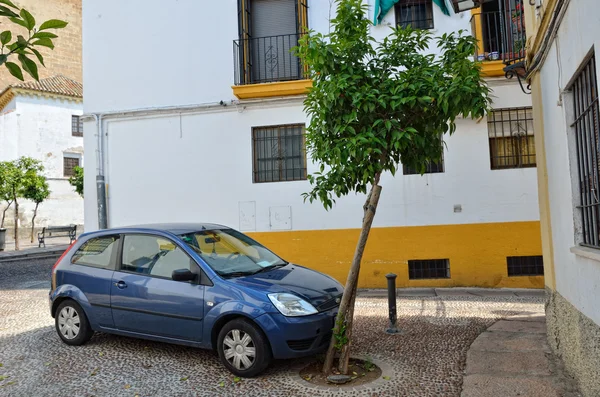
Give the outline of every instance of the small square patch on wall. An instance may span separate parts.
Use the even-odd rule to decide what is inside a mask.
[[[269,211],[270,223],[270,230],[291,230],[292,226],[291,211],[291,206],[279,206],[277,207],[270,207]]]
[[[247,202],[239,202],[239,223],[240,231],[256,231],[256,207],[254,201],[249,201]]]

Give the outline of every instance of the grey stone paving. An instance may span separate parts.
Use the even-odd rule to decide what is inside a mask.
[[[552,355],[546,339],[546,324],[544,316],[532,313],[519,315],[498,321],[478,337],[468,350],[464,382],[461,397],[494,397],[498,396],[509,397],[529,396],[536,397],[580,397],[573,380],[566,376],[559,360]]]
[[[275,362],[264,375],[254,379],[237,380],[222,367],[214,353],[196,349],[97,333],[85,347],[70,347],[63,344],[55,333],[47,304],[50,270],[54,260],[32,260],[23,262],[0,263],[0,396],[291,396],[430,396],[457,397],[461,394],[467,351],[478,336],[499,319],[521,313],[525,316],[543,316],[543,298],[538,297],[464,295],[438,296],[424,290],[425,296],[401,296],[398,300],[398,327],[403,331],[402,335],[388,335],[384,330],[388,327],[386,296],[362,296],[357,299],[353,352],[356,356],[369,357],[383,365],[390,377],[361,390],[344,387],[329,389],[312,388],[297,377],[297,371],[305,362],[296,360]]]

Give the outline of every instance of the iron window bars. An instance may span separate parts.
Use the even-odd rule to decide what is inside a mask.
[[[439,161],[430,161],[427,163],[425,172],[426,174],[439,173],[445,173],[444,162],[444,145],[443,140],[439,140],[441,141],[440,147],[441,145],[441,153]],[[403,164],[403,175],[414,175],[421,174],[417,170],[413,168]]]
[[[252,128],[253,155],[253,179],[254,183],[289,181],[306,180],[307,178],[305,139],[305,124],[294,124],[292,125],[284,125],[261,127]]]
[[[432,0],[400,0],[395,6],[396,26],[404,28],[409,26],[415,29],[433,29],[434,27],[433,13]]]
[[[584,65],[576,77],[572,85],[572,90],[574,102],[574,121],[570,126],[574,128],[577,157],[577,165],[580,193],[580,202],[578,207],[581,211],[583,241],[582,245],[600,248],[600,230],[599,169],[600,163],[599,140],[599,117],[598,92],[595,56],[592,56]]]
[[[63,176],[65,177],[69,177],[74,176],[74,168],[80,166],[80,160],[79,158],[71,157],[63,157]]]
[[[82,116],[73,115],[72,118],[72,136],[81,137],[83,136],[83,121],[81,117]]]
[[[514,256],[512,257],[507,257],[507,271],[509,277],[518,276],[544,276],[543,256]]]
[[[449,259],[431,259],[427,260],[408,260],[409,278],[410,280],[419,279],[433,279],[450,278],[450,264]]]
[[[498,109],[491,111],[488,115],[488,132],[490,153],[491,170],[515,168],[536,167],[535,141],[534,136],[532,107],[521,107],[519,108]]]

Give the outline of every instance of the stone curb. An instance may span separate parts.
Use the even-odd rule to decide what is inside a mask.
[[[20,261],[28,259],[39,259],[58,258],[65,251],[67,247],[61,246],[59,247],[46,249],[42,251],[33,252],[25,250],[20,252],[0,253],[0,263],[4,263],[11,262]]]

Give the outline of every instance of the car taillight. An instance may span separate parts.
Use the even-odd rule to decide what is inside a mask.
[[[56,267],[60,264],[63,259],[77,242],[77,240],[75,240],[64,252],[56,262],[53,266],[51,271],[52,283],[52,289],[53,291],[56,287]]]

